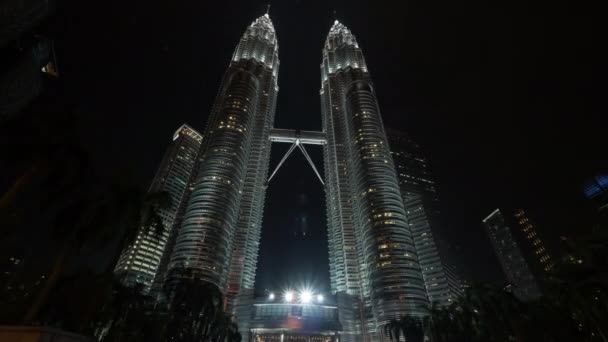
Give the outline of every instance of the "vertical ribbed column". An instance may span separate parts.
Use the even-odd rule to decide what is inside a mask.
[[[321,68],[322,80],[321,96],[323,127],[327,140],[324,152],[326,187],[326,199],[328,227],[328,238],[331,290],[340,298],[338,305],[340,320],[344,330],[341,335],[341,339],[346,342],[363,340],[362,335],[371,330],[366,324],[369,313],[369,291],[366,280],[363,276],[366,264],[362,263],[360,244],[357,231],[359,226],[352,189],[351,174],[353,170],[350,159],[347,123],[344,102],[344,85],[345,79],[343,71],[336,73],[335,67],[337,63],[342,63],[343,50],[326,50]]]
[[[355,81],[348,86],[346,97],[354,175],[354,189],[359,207],[361,238],[364,261],[368,268],[368,278],[370,282],[372,305],[378,326],[384,325],[392,319],[405,315],[423,315],[426,311],[427,301],[425,288],[411,232],[409,228],[396,174],[375,95],[368,81],[355,73]]]
[[[273,126],[278,88],[278,72],[279,68],[278,45],[273,25],[267,14],[258,18],[248,27],[235,51],[232,64],[251,64],[253,72],[259,80],[259,87],[256,95],[258,99],[255,116],[252,125],[252,134],[241,200],[231,251],[230,263],[227,272],[228,281],[224,289],[226,297],[226,311],[236,316],[242,336],[248,336],[259,248],[270,156],[270,132]]]
[[[382,331],[382,327],[392,319],[408,315],[424,315],[428,304],[425,288],[396,175],[381,117],[364,56],[352,32],[337,20],[330,30],[323,51],[323,62],[321,67],[322,83],[321,93],[324,123],[327,139],[325,151],[327,189],[330,256],[330,271],[333,292],[345,291],[351,298],[340,302],[341,322],[349,331],[345,330],[342,335],[345,340],[376,340]]]
[[[250,307],[254,285],[270,154],[270,143],[269,136],[273,125],[277,94],[279,61],[276,34],[270,17],[266,14],[254,20],[247,28],[234,52],[211,112],[200,154],[198,172],[180,230],[175,242],[166,283],[170,289],[179,283],[181,271],[187,270],[187,276],[217,285],[225,296],[225,309],[236,316],[242,334],[247,337]]]
[[[207,143],[202,155],[196,183],[181,228],[177,237],[170,263],[168,280],[170,288],[180,277],[179,270],[184,269],[191,271],[198,279],[212,283],[221,288],[224,288],[231,246],[241,198],[251,138],[251,128],[257,104],[255,96],[259,86],[257,78],[250,72],[237,68],[229,77],[216,114],[207,129]]]

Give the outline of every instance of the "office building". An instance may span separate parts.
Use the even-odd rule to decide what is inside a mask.
[[[168,207],[157,209],[165,230],[158,237],[151,227],[142,227],[138,233],[135,242],[123,252],[115,268],[115,274],[127,285],[142,284],[146,293],[150,290],[156,276],[169,239],[174,229],[174,223],[183,201],[184,195],[187,191],[188,182],[195,164],[202,139],[201,135],[195,130],[184,124],[173,134],[173,140],[166,152],[150,188],[149,193],[164,192],[169,193],[170,203]]]
[[[453,283],[450,287],[450,281],[457,277],[453,267],[449,276],[446,268],[449,255],[446,248],[442,251],[438,240],[439,230],[441,224],[440,219],[439,201],[436,186],[432,176],[429,160],[425,157],[420,148],[407,134],[389,129],[388,138],[408,219],[418,254],[418,259],[422,272],[428,297],[430,302],[439,306],[448,305],[461,293]]]
[[[513,289],[514,294],[522,300],[530,300],[538,298],[541,294],[536,280],[528,264],[524,258],[522,251],[513,234],[512,228],[508,226],[503,215],[499,209],[496,209],[488,216],[483,221],[495,252],[498,258],[509,284]]]
[[[529,251],[527,254],[532,268],[537,270],[536,273],[538,277],[542,276],[542,273],[548,272],[552,269],[554,265],[553,261],[540,236],[539,233],[527,214],[523,209],[516,209],[513,216],[514,218],[515,225],[519,230],[519,234],[524,245],[524,249]]]

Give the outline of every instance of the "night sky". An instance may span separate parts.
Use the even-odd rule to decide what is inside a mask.
[[[459,250],[456,256],[468,275],[478,280],[496,280],[500,273],[480,221],[496,207],[519,206],[527,208],[551,244],[562,234],[574,234],[588,227],[589,210],[580,193],[580,182],[608,167],[605,136],[606,120],[601,115],[599,88],[593,88],[594,71],[599,60],[592,48],[592,19],[589,13],[555,1],[550,4],[482,1],[320,1],[288,0],[273,2],[270,13],[278,35],[280,60],[279,93],[275,127],[320,130],[321,122],[319,94],[321,50],[327,32],[336,17],[352,29],[362,47],[376,87],[386,125],[408,132],[427,152],[432,161],[440,193],[446,239]],[[59,10],[60,32],[56,35],[60,69],[73,105],[82,118],[83,138],[102,168],[125,170],[147,188],[175,129],[185,122],[202,131],[223,74],[243,30],[267,8],[264,1],[108,1],[91,3],[79,1],[63,2]],[[297,150],[272,182],[267,194],[258,273],[258,290],[307,282],[328,290],[328,275],[324,190]],[[322,169],[321,148],[312,146],[307,149]],[[274,146],[271,169],[288,146]]]

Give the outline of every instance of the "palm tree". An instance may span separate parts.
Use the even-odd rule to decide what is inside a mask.
[[[102,248],[111,244],[118,237],[120,247],[130,244],[140,229],[150,230],[154,228],[158,237],[164,228],[155,209],[160,205],[166,205],[167,194],[153,194],[145,195],[137,188],[110,184],[102,188],[96,184],[92,185],[85,183],[65,196],[54,209],[53,231],[56,238],[60,243],[59,251],[47,280],[23,319],[27,324],[37,317],[39,312],[46,302],[52,290],[63,273],[68,261],[85,245]]]
[[[528,327],[524,307],[512,294],[502,290],[495,289],[486,285],[476,285],[466,291],[464,295],[448,307],[441,308],[434,306],[431,310],[430,316],[428,320],[429,334],[435,341],[440,342],[449,341],[453,342],[486,341],[526,341]]]
[[[385,335],[388,335],[391,341],[398,342],[400,338],[401,334],[402,328],[401,322],[397,319],[394,319],[384,326],[384,331]]]
[[[111,298],[102,311],[103,315],[100,327],[103,331],[100,341],[111,341],[115,342],[126,341],[145,341],[148,339],[143,339],[148,320],[155,319],[148,312],[151,305],[154,301],[153,298],[143,294],[143,285],[126,286],[116,281],[113,288]]]
[[[425,334],[424,335],[423,323],[421,318],[407,315],[402,317],[399,323],[404,335],[406,342],[423,342]]]
[[[226,318],[223,309],[223,296],[219,289],[213,284],[201,281],[196,278],[194,272],[189,270],[180,270],[181,276],[180,285],[173,289],[169,295],[170,298],[167,337],[179,342],[184,341],[205,341],[209,340],[213,337],[217,337],[225,336]]]
[[[212,341],[221,342],[240,342],[242,337],[238,330],[238,325],[233,321],[231,317],[226,314],[222,312],[218,314],[218,316],[214,323],[210,333],[209,339]]]
[[[126,228],[119,236],[113,259],[108,264],[107,272],[111,273],[116,265],[122,252],[134,242],[138,234],[147,234],[151,232],[158,239],[160,239],[165,229],[159,210],[169,208],[172,203],[169,193],[165,191],[143,194],[139,189],[130,187],[116,187],[115,206],[121,209],[122,216],[116,219]]]
[[[573,317],[583,329],[596,336],[599,340],[604,342],[608,341],[608,301],[608,235],[606,227],[598,227],[590,234],[568,242],[568,255],[576,256],[574,261],[565,258],[559,262],[548,277],[548,292],[557,302],[567,306]]]
[[[510,342],[538,341],[551,342],[581,341],[588,342],[599,341],[606,342],[608,334],[608,300],[608,235],[605,229],[577,239],[570,244],[569,255],[575,255],[574,262],[570,259],[566,259],[557,264],[548,277],[544,296],[535,301],[521,302],[512,293],[485,285],[475,285],[449,307],[439,308],[435,306],[431,308],[428,323],[428,334],[433,342],[479,342],[483,341]]]
[[[104,247],[116,242],[118,236],[120,250],[129,244],[142,224],[162,231],[162,226],[151,202],[162,205],[162,196],[152,194],[147,196],[136,187],[121,184],[122,175],[113,179],[101,176],[92,162],[87,150],[79,141],[79,131],[76,127],[79,116],[62,108],[51,113],[46,111],[26,116],[0,127],[0,141],[8,143],[1,144],[0,157],[2,164],[13,165],[20,173],[14,182],[4,194],[0,194],[0,232],[5,238],[16,232],[30,231],[37,228],[51,233],[58,246],[56,256],[44,284],[25,314],[24,321],[28,323],[36,319],[68,263],[84,247]]]

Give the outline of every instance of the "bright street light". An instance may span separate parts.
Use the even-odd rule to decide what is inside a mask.
[[[268,298],[270,299],[268,300],[274,300],[275,298],[275,294],[274,293],[270,293]]]
[[[290,302],[293,301],[294,297],[294,293],[291,291],[286,291],[284,294],[284,299],[286,302]]]
[[[322,303],[324,299],[323,295],[319,294],[318,296],[317,294],[317,301],[318,303]]]
[[[312,292],[308,290],[303,290],[305,291],[300,292],[300,302],[303,303],[309,303],[311,302],[313,297],[313,293]]]

